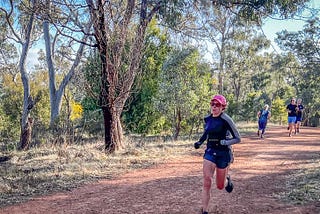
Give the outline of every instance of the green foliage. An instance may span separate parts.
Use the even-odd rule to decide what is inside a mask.
[[[162,114],[166,115],[167,122],[171,128],[171,132],[174,134],[179,134],[179,132],[185,133],[193,128],[198,126],[200,121],[209,109],[209,102],[211,95],[210,91],[212,86],[212,80],[209,66],[205,63],[201,63],[199,59],[200,56],[197,50],[191,48],[187,49],[175,50],[171,53],[163,67],[163,71],[161,75],[161,79],[158,97],[155,98],[155,105]]]
[[[5,74],[1,77],[3,77],[1,93],[2,94],[0,108],[3,115],[1,113],[1,118],[2,122],[0,126],[5,125],[4,131],[1,131],[1,138],[10,141],[18,141],[20,136],[20,124],[21,114],[23,95],[23,88],[20,76],[19,75],[13,76],[9,74]],[[35,94],[32,94],[33,97],[40,96],[40,101],[35,105],[33,110],[30,116],[35,120],[34,128],[40,132],[41,129],[42,132],[48,128],[49,124],[50,112],[50,108],[49,95],[46,84],[46,72],[39,71],[34,73],[30,76],[31,82],[31,90]],[[35,132],[38,138],[42,134]]]
[[[17,77],[16,82],[12,75],[2,75],[1,94],[0,100],[1,100],[0,104],[1,122],[0,126],[1,132],[1,139],[6,142],[15,141],[19,140],[20,129],[20,125],[19,121],[20,121],[22,102],[23,92],[21,82],[19,82]]]
[[[256,118],[257,113],[260,109],[261,104],[259,100],[259,99],[262,93],[261,91],[254,91],[249,93],[248,93],[245,101],[241,105],[239,114],[241,115],[240,121],[241,120],[254,121]]]
[[[305,4],[309,0],[289,0],[291,1],[285,0],[272,1],[260,0],[240,0],[235,3],[238,7],[239,12],[238,12],[240,17],[245,18],[249,20],[259,21],[266,16],[274,16],[282,18],[288,18],[293,16],[293,14],[298,13],[304,8]],[[227,1],[221,0],[217,2],[227,6],[235,1],[229,0]]]
[[[288,54],[279,55],[262,53],[270,44],[250,22],[260,20],[266,16],[289,17],[300,9],[307,0],[254,1],[214,1],[188,1],[176,0],[172,1],[162,1],[161,8],[156,18],[151,21],[146,33],[144,56],[140,66],[141,72],[134,84],[132,95],[127,102],[122,117],[125,131],[144,134],[174,133],[179,125],[183,134],[190,133],[201,126],[203,116],[210,111],[208,102],[216,89],[218,75],[210,71],[212,67],[202,61],[201,51],[189,47],[192,42],[186,42],[181,49],[170,43],[171,39],[168,35],[180,42],[177,32],[170,31],[158,25],[159,20],[182,33],[190,35],[194,38],[200,35],[210,37],[224,49],[219,55],[217,50],[212,51],[215,67],[220,64],[219,58],[223,58],[221,67],[225,94],[229,103],[227,113],[237,120],[255,120],[257,111],[266,103],[272,106],[272,118],[274,122],[284,123],[286,119],[285,102],[291,97],[301,97],[306,108],[304,114],[306,125],[319,125],[320,105],[319,84],[320,80],[319,53],[319,19],[311,19],[303,30],[298,32],[281,32],[277,41]],[[7,41],[9,29],[3,11],[0,11],[0,47],[2,51],[1,66],[2,84],[0,90],[0,128],[2,141],[15,141],[19,139],[23,90],[20,79],[15,68],[18,57],[16,45]],[[89,59],[83,71],[86,80],[85,90],[77,91],[71,95],[69,90],[65,93],[72,105],[75,95],[83,108],[82,126],[91,134],[96,134],[102,130],[100,90],[101,86],[101,62],[95,52]],[[35,120],[35,132],[38,137],[44,134],[49,125],[50,107],[46,72],[33,69],[30,73],[32,97],[41,95],[41,100],[33,109],[31,115]],[[63,71],[70,67],[72,63],[68,40],[57,38],[56,52],[61,54],[54,57],[56,70]],[[28,6],[25,1],[16,2],[20,13],[14,11],[16,20],[11,16],[10,21],[20,21],[20,30],[26,26]],[[128,69],[128,55],[134,35],[130,29],[121,61],[120,73]],[[199,28],[198,18],[209,18],[210,35],[193,31],[186,27]],[[62,108],[62,115],[59,120],[74,118],[68,106],[64,101]],[[42,24],[35,24],[36,30],[32,37],[38,38]],[[118,36],[108,35],[110,44],[116,44]],[[226,11],[230,12],[231,5],[234,10],[231,18],[225,21]],[[199,6],[203,14],[194,12],[194,6]],[[61,21],[59,14],[52,19],[57,23]],[[57,11],[62,11],[55,3],[52,7]],[[62,74],[57,79],[57,84],[62,81]],[[154,1],[147,6],[153,6],[158,2]],[[44,62],[45,58],[43,54],[40,63]],[[108,51],[112,54],[115,48]],[[223,45],[220,39],[225,39]]]
[[[228,71],[230,84],[232,92],[236,95],[236,100],[242,99],[244,95],[252,89],[257,90],[263,90],[270,81],[270,75],[268,71],[270,65],[268,56],[259,55],[259,52],[263,50],[269,46],[268,41],[261,36],[256,34],[256,30],[249,26],[238,26],[234,30],[232,39],[228,39],[228,44],[226,52],[227,53],[226,60],[225,64]],[[251,80],[250,84],[245,84]],[[248,87],[248,85],[252,85],[252,87]]]
[[[271,110],[271,115],[272,113],[271,121],[282,124],[285,124],[287,120],[287,116],[286,105],[284,101],[278,97],[277,97],[272,101]]]
[[[320,78],[320,50],[319,46],[320,34],[320,18],[316,18],[308,21],[307,25],[305,25],[303,30],[296,32],[291,32],[283,31],[278,34],[277,42],[281,47],[284,51],[288,52],[287,56],[292,58],[298,62],[295,67],[292,66],[288,68],[291,72],[290,79],[288,79],[292,85],[296,90],[296,96],[302,98],[304,104],[306,108],[305,112],[306,120],[307,124],[313,121],[317,121],[319,117],[317,116],[319,109],[319,105],[320,96],[318,92],[320,91],[320,84],[319,86]]]
[[[30,116],[35,120],[37,126],[42,128],[40,129],[45,130],[49,128],[50,116],[50,103],[48,85],[47,80],[48,82],[48,75],[47,71],[43,70],[38,70],[40,71],[34,71],[30,77],[30,85],[32,93],[31,95],[34,97],[40,97],[40,101],[35,105],[32,111]]]
[[[6,113],[4,110],[2,104],[0,107],[0,134],[1,132],[0,138],[0,142],[5,142],[7,145],[10,141],[17,140],[18,138],[19,128],[19,124],[15,124],[11,119]],[[4,100],[0,99],[1,102]]]
[[[103,125],[103,118],[101,112],[101,105],[99,102],[99,97],[101,82],[100,78],[101,70],[101,62],[98,55],[93,53],[88,59],[86,64],[83,69],[85,84],[84,96],[81,100],[81,105],[83,109],[83,117],[81,123],[85,130],[89,133],[95,135],[103,130],[102,123]],[[89,125],[88,123],[89,120]]]
[[[136,78],[136,80],[133,89],[136,93],[128,100],[128,104],[123,114],[122,120],[124,121],[125,127],[129,131],[137,133],[150,134],[160,133],[164,128],[164,118],[157,110],[156,112],[153,102],[153,98],[158,94],[160,78],[159,77],[163,63],[167,56],[168,52],[171,48],[168,44],[168,39],[164,32],[162,32],[157,24],[157,20],[153,19],[147,29],[147,33],[145,43],[146,48],[144,52],[144,56],[141,63],[142,74]]]

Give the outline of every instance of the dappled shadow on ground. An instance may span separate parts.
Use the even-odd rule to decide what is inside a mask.
[[[110,180],[104,180],[67,192],[37,198],[25,203],[0,209],[0,213],[95,213],[116,214],[120,213],[141,214],[153,213],[158,214],[195,214],[200,213],[202,180],[202,149],[195,151],[181,160],[174,160],[148,169],[138,170],[131,172]],[[315,159],[319,160],[320,146],[318,139],[320,135],[320,129],[305,129],[301,134],[290,139],[286,135],[285,127],[269,129],[265,138],[261,140],[256,135],[243,138],[242,143],[234,146],[235,161],[231,166],[230,173],[234,181],[235,189],[231,194],[213,188],[210,204],[211,213],[237,214],[241,213],[254,214],[260,213],[271,214],[292,214],[296,213],[311,214],[320,213],[320,205],[316,203],[297,205],[286,203],[276,198],[275,195],[285,191],[287,175],[294,173],[309,164]]]

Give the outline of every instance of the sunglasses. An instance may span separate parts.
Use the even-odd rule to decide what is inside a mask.
[[[216,102],[214,102],[210,105],[213,107],[221,107],[221,104]]]

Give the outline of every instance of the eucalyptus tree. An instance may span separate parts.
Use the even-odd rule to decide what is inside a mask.
[[[89,12],[85,9],[81,9],[76,5],[59,3],[54,1],[47,0],[42,2],[41,7],[41,11],[38,11],[37,18],[42,22],[43,34],[45,48],[46,64],[49,76],[48,83],[49,81],[50,101],[50,126],[53,128],[60,113],[63,95],[67,86],[77,69],[79,70],[79,66],[86,46],[89,35],[89,30],[91,26],[90,20],[86,19],[85,13]],[[63,76],[62,80],[57,79],[57,74],[60,78]]]
[[[17,3],[13,0],[9,0],[8,2],[1,4],[0,11],[2,12],[2,16],[6,21],[8,28],[8,33],[6,38],[21,46],[18,66],[22,81],[24,94],[23,97],[23,108],[21,116],[20,125],[21,130],[20,139],[19,143],[18,148],[23,149],[27,148],[31,141],[32,126],[33,120],[30,116],[31,111],[39,100],[37,95],[34,99],[31,95],[29,78],[28,73],[28,69],[26,65],[26,61],[29,53],[30,48],[39,37],[39,30],[35,24],[36,20],[36,13],[39,9],[37,0],[21,1],[23,2]]]
[[[34,0],[18,2],[11,0],[9,2],[1,4],[1,10],[10,30],[8,38],[14,43],[21,44],[22,48],[19,63],[19,68],[24,88],[24,100],[21,124],[21,132],[20,148],[26,148],[29,144],[31,140],[31,132],[33,120],[29,114],[32,109],[41,96],[32,99],[30,88],[30,79],[28,69],[33,69],[30,67],[26,67],[26,62],[30,48],[43,36],[46,53],[46,65],[41,68],[48,70],[49,76],[48,80],[49,84],[50,97],[51,125],[53,125],[55,120],[58,116],[61,108],[63,94],[66,87],[76,70],[80,62],[85,45],[86,40],[89,35],[86,33],[90,27],[87,21],[80,21],[79,16],[84,17],[77,11],[70,10],[70,5],[66,6],[62,4],[57,7],[57,1],[52,6],[51,1],[42,1]],[[59,78],[64,75],[63,80],[57,80],[56,73],[59,73]],[[72,50],[77,48],[77,51]]]
[[[0,76],[3,74],[11,74],[14,79],[16,75],[19,71],[18,70],[17,63],[19,60],[17,49],[13,43],[8,39],[8,37],[10,30],[8,23],[7,24],[7,19],[5,18],[6,14],[3,10],[0,10],[0,69]]]
[[[228,40],[232,39],[233,34],[236,30],[234,28],[239,21],[246,22],[247,25],[253,27],[261,25],[264,18],[275,16],[282,19],[291,17],[296,13],[300,12],[305,6],[306,0],[295,0],[289,2],[285,0],[277,1],[278,2],[270,1],[242,0],[235,1],[231,0],[224,1],[220,0],[213,1],[196,1],[198,6],[192,9],[196,15],[192,16],[189,13],[185,15],[189,20],[180,24],[175,27],[186,35],[195,38],[205,40],[209,43],[213,44],[213,46],[209,46],[209,51],[212,56],[214,66],[213,71],[218,72],[218,87],[219,93],[223,93],[224,89],[224,79],[226,75],[226,47]]]
[[[137,1],[133,0],[123,1],[103,1],[86,0],[90,11],[90,17],[93,24],[94,34],[101,61],[101,78],[100,103],[104,118],[105,134],[105,148],[107,152],[113,152],[123,146],[123,132],[120,117],[126,102],[130,94],[133,83],[140,70],[140,63],[142,58],[144,39],[148,25],[156,14],[169,14],[169,12],[176,12],[173,8],[181,1],[155,1],[145,0]],[[179,6],[187,7],[186,3]]]
[[[226,66],[228,73],[229,92],[235,95],[236,102],[240,102],[243,99],[246,93],[252,91],[253,87],[253,83],[250,81],[254,75],[265,72],[268,61],[262,56],[258,54],[269,46],[270,42],[260,35],[254,30],[250,27],[244,25],[242,26],[238,26],[236,32],[233,33],[233,37],[228,42]],[[260,88],[263,81],[260,81]]]
[[[223,95],[224,89],[224,81],[226,70],[226,63],[225,65],[226,57],[226,48],[228,41],[232,38],[234,30],[235,23],[237,22],[237,15],[227,8],[223,6],[214,5],[210,5],[204,4],[201,9],[204,13],[201,13],[201,27],[199,31],[200,37],[206,39],[209,43],[213,44],[213,48],[211,47],[208,51],[211,55],[212,59],[216,62],[213,71],[218,73],[218,92]]]
[[[17,75],[19,72],[17,64],[19,57],[16,48],[13,43],[8,42],[7,36],[10,30],[8,26],[4,11],[0,10],[0,135],[1,141],[8,141],[14,137],[19,136],[19,123],[20,107],[18,111],[14,112],[14,115],[10,114],[13,109],[16,109],[10,106],[6,105],[5,101],[8,96],[8,89],[7,80],[8,78],[11,82],[15,82],[17,78]]]
[[[201,62],[199,53],[196,49],[190,48],[183,48],[185,49],[172,51],[163,65],[163,69],[161,76],[158,96],[156,97],[154,101],[157,111],[160,111],[164,117],[171,130],[174,140],[177,140],[178,137],[183,131],[185,134],[188,129],[196,127],[199,123],[199,118],[203,118],[204,114],[206,114],[209,107],[208,101],[212,95],[210,92],[211,88],[211,76],[209,64]]]
[[[169,43],[170,39],[167,33],[167,29],[159,28],[158,21],[155,17],[147,28],[147,32],[144,44],[145,45],[145,49],[141,63],[141,75],[138,75],[132,88],[132,94],[128,99],[127,104],[124,110],[122,118],[124,122],[126,130],[136,133],[143,134],[160,134],[163,130],[162,123],[163,125],[162,114],[157,110],[158,108],[154,104],[153,100],[157,95],[159,91],[160,80],[160,76],[163,64],[169,53],[172,48]]]
[[[272,57],[272,67],[271,69],[275,72],[272,72],[272,80],[273,80],[270,85],[270,88],[274,88],[272,97],[278,97],[286,101],[290,101],[289,99],[296,96],[296,95],[299,90],[297,87],[298,74],[300,71],[300,67],[299,63],[292,53],[285,53],[287,54],[281,53],[283,54],[277,54]]]
[[[307,113],[307,120],[315,116],[319,118],[320,100],[319,92],[320,88],[319,84],[320,80],[320,50],[319,46],[320,40],[320,18],[316,18],[309,20],[302,30],[295,32],[282,31],[278,35],[277,41],[283,51],[292,54],[297,61],[299,65],[295,67],[291,66],[287,66],[291,69],[295,69],[296,70],[291,77],[292,85],[296,87],[296,95],[303,98],[304,102],[307,107],[306,111]]]

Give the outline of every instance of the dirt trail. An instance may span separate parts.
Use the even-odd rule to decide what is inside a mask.
[[[97,183],[87,185],[69,192],[34,198],[28,202],[0,209],[0,213],[24,213],[22,214],[33,213],[96,214],[118,214],[122,213],[139,214],[198,214],[201,206],[200,200],[202,181],[202,149],[193,152],[189,157],[179,161],[174,161],[159,165],[149,169],[139,170],[126,174],[112,180],[103,180]],[[260,213],[271,214],[320,214],[320,202],[301,206],[284,203],[275,198],[274,194],[283,191],[286,175],[300,169],[309,161],[320,155],[320,129],[307,128],[303,127],[299,135],[289,138],[285,128],[275,127],[268,129],[265,139],[260,139],[256,136],[250,136],[242,139],[241,144],[234,145],[235,155],[235,161],[232,165],[230,173],[234,181],[235,189],[231,194],[213,188],[210,209],[210,213],[237,214],[256,214]]]

